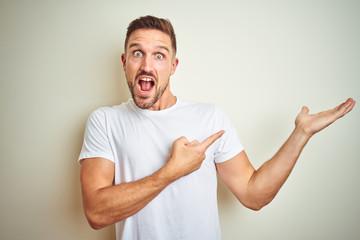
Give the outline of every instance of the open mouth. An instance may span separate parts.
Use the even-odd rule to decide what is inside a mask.
[[[155,83],[151,78],[141,77],[138,82],[139,84],[139,88],[142,93],[150,93],[155,84]]]

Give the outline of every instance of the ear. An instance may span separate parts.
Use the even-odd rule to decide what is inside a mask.
[[[126,57],[124,53],[121,55],[122,64],[123,62],[123,68],[125,72],[126,61]]]
[[[172,61],[172,64],[171,71],[170,75],[173,75],[175,72],[179,62],[178,58],[174,58]]]

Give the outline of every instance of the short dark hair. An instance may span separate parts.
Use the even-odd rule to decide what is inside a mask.
[[[130,23],[127,29],[127,32],[125,42],[125,51],[127,46],[130,35],[136,30],[141,29],[154,29],[162,31],[170,37],[173,50],[175,55],[177,50],[176,43],[176,38],[175,33],[173,27],[171,23],[168,19],[158,18],[153,16],[147,15],[134,20]]]

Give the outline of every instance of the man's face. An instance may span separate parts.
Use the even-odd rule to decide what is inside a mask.
[[[154,110],[154,104],[158,102],[159,100],[164,99],[171,94],[169,86],[169,80],[171,75],[175,72],[178,62],[173,51],[170,37],[166,34],[158,30],[150,29],[138,29],[131,34],[126,47],[125,52],[122,56],[123,67],[125,72],[128,85],[133,98],[137,106],[141,108]]]

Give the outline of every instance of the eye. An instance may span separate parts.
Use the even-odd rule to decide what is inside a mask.
[[[155,58],[158,59],[164,59],[164,55],[159,53],[155,55]]]
[[[141,51],[137,51],[139,50],[135,51],[134,51],[133,55],[136,57],[141,57],[142,55]]]

